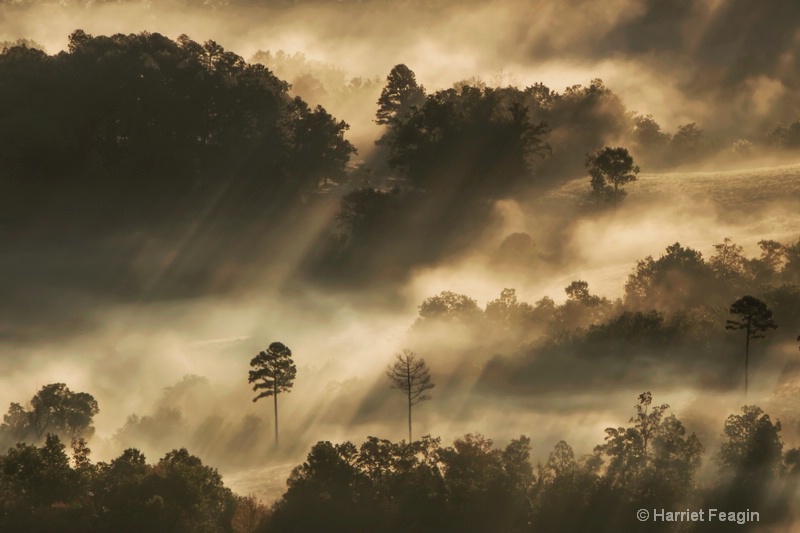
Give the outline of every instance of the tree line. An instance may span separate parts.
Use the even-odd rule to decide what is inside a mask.
[[[157,243],[183,243],[181,252],[166,263],[159,276],[165,282],[158,292],[207,290],[220,264],[250,264],[254,250],[274,249],[282,234],[295,226],[300,205],[313,204],[323,183],[344,181],[347,164],[355,149],[344,137],[348,125],[319,106],[313,107],[289,93],[289,85],[260,64],[251,64],[213,41],[198,43],[184,35],[173,40],[156,33],[96,36],[77,30],[69,36],[68,50],[53,55],[25,46],[6,47],[0,57],[0,181],[6,193],[0,199],[1,232],[24,228],[26,241],[54,254],[66,243],[81,247],[89,270],[69,279],[74,284],[102,286],[123,296],[147,292],[147,286],[132,273],[131,258]],[[97,268],[91,261],[107,262],[109,255],[120,259],[117,268]],[[194,246],[193,236],[202,236],[202,246]]]
[[[211,40],[201,44],[184,35],[173,41],[159,34],[92,36],[78,29],[70,35],[68,50],[51,56],[26,41],[9,43],[0,55],[0,179],[9,193],[0,199],[3,227],[26,227],[26,238],[56,249],[64,242],[80,242],[84,249],[86,277],[129,296],[145,289],[126,262],[101,272],[90,258],[110,253],[126,259],[152,248],[167,248],[158,260],[160,285],[149,292],[189,292],[223,287],[222,267],[240,274],[281,252],[285,236],[302,228],[308,215],[327,202],[339,203],[338,212],[304,258],[296,275],[327,282],[368,283],[376,277],[402,279],[414,265],[429,264],[467,247],[485,229],[495,199],[517,198],[532,186],[549,187],[580,173],[589,153],[593,196],[617,204],[624,194],[622,185],[637,175],[632,161],[620,171],[607,172],[611,149],[652,169],[660,167],[655,154],[666,141],[676,161],[689,161],[703,135],[695,124],[683,126],[672,137],[662,133],[654,118],[630,113],[618,96],[600,80],[556,91],[540,83],[525,87],[492,87],[478,79],[463,80],[448,88],[429,93],[406,64],[393,67],[376,104],[375,121],[386,128],[377,148],[362,165],[350,160],[356,149],[345,137],[349,125],[323,109],[291,95],[289,84],[257,61],[262,61],[298,80],[286,65],[304,61],[263,53],[249,62]],[[605,146],[620,138],[626,148]]]
[[[407,342],[424,353],[437,352],[448,358],[480,360],[475,391],[494,396],[527,398],[555,392],[567,394],[601,386],[693,386],[724,391],[766,386],[764,376],[781,365],[785,346],[793,343],[800,331],[799,243],[764,240],[759,242],[760,253],[749,257],[737,243],[724,238],[708,256],[678,243],[668,246],[661,254],[638,261],[625,282],[622,297],[612,300],[594,293],[586,280],[576,280],[563,289],[567,299],[559,304],[547,296],[526,302],[514,288],[507,288],[483,306],[467,294],[444,291],[423,301]],[[524,269],[547,268],[531,238],[523,234],[513,234],[498,248],[496,260],[518,264]],[[776,394],[789,403],[791,385],[782,378]],[[428,340],[445,336],[454,340],[444,345]]]
[[[477,390],[497,394],[534,393],[548,390],[554,386],[572,390],[586,385],[585,379],[620,381],[620,364],[634,369],[643,356],[654,358],[648,367],[658,376],[663,370],[681,372],[694,368],[694,378],[721,389],[749,389],[751,357],[761,366],[769,360],[769,349],[778,343],[793,340],[797,335],[800,295],[796,284],[780,284],[797,276],[797,246],[761,240],[762,257],[749,259],[742,254],[741,247],[727,239],[715,246],[715,253],[706,261],[699,252],[676,244],[657,260],[649,258],[639,262],[626,283],[625,297],[615,301],[593,294],[586,281],[576,280],[564,288],[568,299],[560,306],[547,296],[532,304],[520,300],[514,289],[506,289],[482,309],[468,296],[446,291],[422,301],[416,322],[411,326],[406,342],[422,353],[435,354],[448,348],[432,345],[425,339],[438,330],[466,341],[471,350],[483,353]],[[49,432],[66,439],[91,437],[94,431],[92,420],[99,410],[96,400],[88,393],[71,391],[64,383],[43,386],[25,406],[12,402],[3,418],[0,435],[7,446],[17,442],[39,442]],[[252,359],[248,380],[256,393],[254,401],[273,397],[275,444],[278,440],[278,396],[291,390],[298,373],[290,348],[277,341]],[[412,406],[426,399],[434,383],[427,362],[411,350],[404,350],[387,370],[389,385],[402,391],[406,397],[410,442]],[[137,433],[158,435],[178,427],[182,414],[170,404],[150,418],[132,415],[117,435],[119,442],[135,441]],[[565,365],[575,365],[583,371],[565,374],[559,370]],[[243,421],[242,431],[254,432],[253,421]],[[754,342],[766,336],[767,347]],[[452,395],[446,388],[440,394]],[[737,336],[725,329],[741,332]]]
[[[581,457],[564,440],[558,443],[545,461],[531,462],[529,438],[524,435],[501,448],[480,434],[468,434],[446,447],[430,435],[411,443],[395,443],[370,436],[363,444],[319,442],[313,447],[304,463],[293,470],[285,495],[273,507],[266,530],[283,532],[318,531],[352,532],[363,531],[417,532],[438,531],[488,532],[677,531],[675,523],[640,523],[634,514],[639,508],[707,508],[760,510],[762,528],[792,521],[793,490],[798,486],[798,449],[786,450],[780,436],[781,424],[752,404],[725,419],[719,449],[708,458],[716,465],[716,473],[703,481],[697,473],[706,451],[697,437],[686,429],[667,404],[655,405],[649,391],[640,395],[629,425],[607,428],[605,441]],[[690,531],[730,531],[728,523],[703,523]]]
[[[8,206],[7,217],[29,217],[80,201],[79,195],[90,191],[103,200],[104,212],[96,205],[86,205],[81,217],[101,216],[106,227],[125,221],[124,216],[137,212],[139,223],[160,221],[186,201],[185,208],[200,209],[217,194],[241,209],[248,205],[277,208],[282,203],[293,203],[314,191],[322,179],[339,180],[353,148],[342,136],[348,125],[288,94],[288,85],[261,65],[251,64],[212,41],[200,44],[183,35],[174,41],[161,35],[148,33],[94,37],[78,29],[69,36],[68,51],[50,56],[39,50],[20,46],[9,48],[0,57],[4,109],[3,178],[23,202]]]
[[[542,345],[542,358],[550,355],[548,349],[558,354],[565,347],[576,351],[589,350],[587,356],[595,358],[597,349],[612,352],[621,345],[626,345],[625,350],[636,352],[662,349],[681,341],[686,334],[683,315],[675,324],[666,324],[662,315],[654,309],[648,313],[626,310],[621,301],[615,303],[590,293],[588,283],[579,279],[566,287],[567,302],[558,309],[550,298],[543,299],[534,306],[518,301],[514,289],[505,289],[499,299],[487,303],[485,311],[481,311],[476,301],[466,296],[446,291],[425,300],[419,307],[419,317],[414,326],[418,331],[432,323],[458,323],[462,326],[474,327],[484,320],[502,327],[494,333],[514,340],[515,334],[507,329],[515,321],[518,327],[528,321],[533,323],[559,319],[563,329],[572,320],[578,319],[575,331],[561,329]],[[284,344],[275,342],[264,352],[260,352],[250,363],[255,369],[250,372],[250,381],[258,394],[253,401],[272,395],[274,402],[275,428],[275,444],[278,445],[278,393],[290,391],[297,373],[291,351]],[[777,329],[778,325],[773,318],[773,312],[763,300],[746,294],[729,304],[723,329],[744,331],[744,394],[748,394],[750,350],[751,341],[765,337],[766,332]],[[408,442],[412,441],[412,406],[431,398],[425,393],[434,387],[428,366],[415,352],[406,349],[396,355],[396,360],[386,371],[392,387],[405,393],[408,404]],[[717,254],[711,257],[710,263],[716,266],[716,273],[729,281],[732,255],[741,254],[741,249],[727,239],[722,244],[716,245]],[[790,320],[796,319],[800,293],[795,286],[786,285],[777,291],[778,296],[789,297],[790,302],[782,302],[781,315]],[[502,361],[495,358],[486,366],[486,374],[491,376]],[[762,241],[762,249],[772,251],[775,247],[769,241]],[[687,254],[678,244],[667,252]],[[688,255],[700,261],[700,256],[691,250]],[[590,324],[585,333],[581,327],[581,321]],[[607,318],[608,322],[596,323],[599,317]],[[738,263],[743,264],[747,261],[742,255]],[[751,264],[760,265],[756,259]]]
[[[129,448],[111,461],[93,463],[85,438],[72,438],[71,458],[59,437],[49,432],[40,446],[19,443],[0,456],[0,528],[12,531],[90,531],[343,532],[376,531],[401,532],[451,531],[504,533],[531,531],[674,531],[674,523],[638,523],[634,513],[641,508],[705,508],[758,510],[761,527],[778,527],[796,518],[791,512],[800,477],[800,451],[786,448],[781,436],[782,426],[757,406],[747,405],[724,421],[719,448],[710,455],[694,433],[689,433],[667,404],[656,405],[650,392],[640,394],[628,425],[606,428],[604,441],[580,457],[566,441],[559,441],[545,460],[531,461],[531,439],[523,435],[500,448],[481,434],[467,434],[448,447],[432,436],[397,443],[371,436],[363,444],[319,442],[311,448],[306,461],[292,470],[284,496],[269,508],[252,497],[239,497],[226,488],[218,472],[184,449],[175,449],[151,465],[139,450]],[[716,467],[714,474],[699,474],[704,455]],[[704,523],[699,530],[726,531],[727,523]]]

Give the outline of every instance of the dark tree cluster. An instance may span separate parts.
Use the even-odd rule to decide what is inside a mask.
[[[493,201],[520,193],[532,184],[535,163],[550,151],[544,139],[548,127],[530,118],[521,90],[513,89],[496,89],[466,85],[428,95],[407,66],[398,64],[391,72],[377,103],[376,122],[388,128],[378,144],[387,151],[387,162],[398,180],[393,186],[360,188],[343,197],[338,217],[342,237],[329,238],[316,262],[344,277],[355,271],[395,277],[394,272],[405,273],[415,264],[432,262],[469,244],[473,236],[481,232],[490,216]],[[389,242],[386,234],[394,236]]]
[[[72,440],[72,462],[58,436],[48,434],[41,447],[19,443],[0,456],[0,528],[4,531],[52,532],[69,531],[98,532],[206,532],[211,533],[264,531],[267,509],[252,498],[238,497],[224,486],[220,474],[183,449],[176,449],[168,453],[155,464],[148,464],[143,454],[132,447],[110,462],[91,463],[89,449],[83,439]]]
[[[83,438],[90,438],[94,433],[93,418],[99,411],[98,403],[91,394],[84,392],[73,392],[63,383],[45,385],[32,398],[26,407],[16,402],[10,404],[7,414],[3,415],[3,422],[0,426],[0,445],[10,445],[17,442],[39,442],[49,433],[66,439]]]
[[[419,307],[419,315],[411,329],[412,335],[419,334],[422,340],[427,332],[445,329],[468,337],[475,342],[482,338],[489,344],[496,346],[512,346],[533,341],[541,336],[555,336],[563,332],[600,324],[619,313],[620,304],[591,293],[587,281],[576,280],[564,289],[568,299],[559,306],[550,298],[546,296],[532,304],[520,300],[514,288],[504,288],[498,298],[490,301],[481,309],[475,300],[466,295],[446,291],[424,300]]]
[[[763,509],[759,525],[779,525],[790,519],[789,507],[797,482],[797,450],[783,451],[780,423],[775,423],[757,406],[745,406],[740,415],[732,415],[725,421],[720,450],[709,457],[718,465],[719,475],[701,484],[697,473],[705,452],[702,444],[665,405],[655,405],[649,391],[640,395],[628,426],[607,428],[605,441],[584,457],[577,457],[566,441],[559,442],[545,462],[531,463],[529,437],[514,439],[504,448],[495,448],[492,441],[480,435],[467,435],[445,448],[429,435],[411,443],[395,443],[370,436],[359,448],[349,442],[338,444],[319,442],[311,449],[306,461],[291,472],[286,493],[274,506],[269,531],[280,532],[472,532],[489,533],[615,531],[672,531],[675,524],[638,521],[635,514],[639,508],[680,508],[715,505],[719,508]],[[704,524],[705,530],[725,531],[729,524]]]
[[[360,448],[348,442],[336,445],[322,441],[313,447],[305,463],[295,468],[290,477],[286,494],[274,507],[270,531],[314,532],[319,531],[343,532],[370,531],[402,532],[473,531],[494,531],[492,524],[498,520],[510,525],[520,525],[525,523],[526,485],[532,477],[529,456],[529,439],[523,437],[510,443],[504,450],[493,448],[492,441],[479,435],[468,435],[448,447],[442,447],[439,440],[427,436],[411,443],[394,443],[371,436]]]
[[[250,64],[213,41],[200,44],[183,35],[174,41],[158,34],[91,36],[79,30],[71,34],[68,51],[51,56],[24,41],[4,49],[0,57],[0,179],[7,192],[0,200],[1,227],[18,229],[53,255],[66,255],[80,247],[81,260],[59,275],[122,292],[178,293],[225,288],[283,250],[286,235],[304,228],[304,218],[336,194],[325,194],[343,184],[340,211],[299,269],[319,280],[368,283],[377,279],[403,279],[415,266],[432,263],[468,248],[492,220],[492,202],[577,174],[584,157],[617,138],[631,143],[631,154],[651,166],[649,152],[666,142],[687,153],[695,151],[703,132],[691,123],[672,136],[662,133],[652,117],[628,113],[619,97],[599,80],[557,92],[543,85],[493,88],[475,79],[429,95],[409,67],[401,64],[392,69],[376,103],[375,121],[387,128],[371,161],[346,170],[354,148],[343,136],[349,125],[291,95],[290,91],[323,101],[362,99],[376,87],[374,80],[346,80],[336,67],[315,64],[298,55],[263,52],[253,57],[291,78],[294,89],[259,63]],[[621,172],[599,173],[595,193],[617,202],[637,168],[626,164]],[[23,253],[21,265],[34,260]],[[342,112],[356,108],[342,102]],[[26,274],[45,276],[35,268]]]
[[[792,291],[791,286],[800,283],[800,241],[786,244],[771,240],[758,241],[761,252],[759,257],[748,258],[744,255],[742,247],[725,238],[721,243],[714,245],[715,253],[705,260],[700,252],[676,243],[666,248],[666,253],[656,259],[648,257],[638,263],[625,285],[625,305],[634,309],[684,310],[701,305],[711,308],[715,306],[728,305],[732,299],[746,292],[763,294],[778,291]]]
[[[607,200],[616,205],[625,195],[624,185],[635,180],[640,168],[632,162],[634,157],[657,169],[670,161],[681,165],[709,155],[701,130],[694,124],[682,126],[674,136],[662,133],[652,116],[627,112],[622,100],[597,78],[587,86],[571,86],[561,94],[540,83],[527,87],[490,87],[478,79],[455,83],[454,87],[428,94],[409,67],[401,63],[391,70],[377,103],[376,123],[386,127],[374,159],[380,175],[367,177],[366,184],[345,195],[341,201],[337,229],[324,237],[310,262],[312,272],[319,276],[367,281],[379,276],[383,279],[406,275],[413,266],[431,263],[467,248],[491,222],[493,202],[500,199],[522,198],[534,188],[553,186],[578,174],[584,160],[592,177],[592,196],[598,201]],[[632,149],[601,147],[619,139],[630,143]],[[369,173],[364,165],[359,171]]]
[[[320,442],[313,446],[305,462],[292,470],[284,496],[269,509],[254,498],[237,496],[224,486],[220,474],[184,449],[173,450],[152,465],[139,450],[131,448],[109,462],[92,463],[85,438],[73,438],[71,460],[60,438],[48,433],[40,446],[18,443],[0,456],[0,526],[4,531],[191,532],[418,532],[515,533],[546,530],[555,532],[671,530],[672,523],[638,523],[635,513],[640,508],[684,507],[749,508],[761,512],[760,524],[777,526],[792,518],[790,512],[793,495],[798,488],[800,456],[797,449],[784,451],[780,422],[775,422],[759,408],[750,404],[724,422],[720,450],[709,456],[718,467],[718,475],[701,481],[697,474],[705,451],[700,442],[665,405],[654,404],[650,392],[641,394],[627,426],[607,427],[605,441],[580,458],[564,440],[558,443],[545,462],[531,463],[531,440],[524,435],[499,448],[482,435],[470,434],[445,447],[429,436],[399,444],[370,436],[361,446]],[[703,524],[723,532],[725,524]]]
[[[550,150],[542,138],[548,131],[545,123],[533,123],[520,90],[483,88],[465,85],[459,88],[440,91],[427,97],[421,105],[404,112],[401,99],[390,120],[384,119],[390,126],[390,164],[403,171],[412,187],[441,196],[449,195],[461,202],[475,197],[491,199],[505,197],[513,193],[516,187],[532,177],[533,164]]]
[[[51,57],[37,50],[20,47],[8,49],[0,58],[2,101],[6,103],[2,160],[6,182],[21,189],[27,202],[8,207],[32,217],[44,208],[34,186],[47,187],[48,200],[75,211],[74,198],[63,198],[67,184],[82,194],[92,190],[105,201],[101,207],[106,225],[118,219],[121,207],[135,212],[142,218],[156,216],[203,191],[208,195],[232,188],[239,203],[248,200],[254,205],[271,205],[313,192],[323,178],[340,179],[352,148],[341,136],[347,125],[334,120],[321,108],[313,109],[287,96],[287,84],[259,65],[251,65],[212,41],[201,45],[182,35],[176,42],[157,34],[119,35],[95,38],[79,30],[70,35],[69,51]]]
[[[81,247],[99,239],[118,254],[135,254],[143,236],[171,240],[191,232],[203,235],[203,244],[171,260],[168,267],[190,273],[210,271],[221,262],[252,257],[254,246],[286,229],[294,208],[318,192],[323,182],[341,182],[345,177],[345,166],[355,149],[343,136],[349,125],[289,94],[287,84],[261,65],[251,64],[212,41],[200,44],[183,35],[174,41],[156,33],[93,37],[79,30],[70,35],[68,51],[53,55],[25,46],[8,47],[0,56],[0,178],[5,192],[0,200],[3,231],[24,228],[28,239],[44,245],[82,238]]]
[[[744,390],[753,354],[757,354],[755,366],[763,369],[782,344],[795,339],[800,318],[800,287],[796,284],[797,244],[783,244],[773,241],[760,241],[761,256],[747,257],[739,245],[725,238],[706,260],[699,251],[674,243],[657,259],[649,257],[639,262],[627,280],[623,297],[613,301],[592,293],[587,282],[579,279],[565,287],[566,301],[559,305],[546,295],[532,304],[521,300],[514,289],[506,288],[482,309],[475,300],[466,295],[446,291],[422,301],[418,318],[410,330],[412,342],[424,350],[432,338],[460,339],[436,350],[449,350],[452,357],[479,357],[485,361],[479,385],[496,394],[542,394],[552,391],[579,390],[605,383],[640,383],[644,379],[676,383]],[[750,319],[750,335],[734,335],[725,331],[726,324],[746,330]],[[766,341],[752,345],[758,334],[766,334]],[[781,326],[775,332],[770,324]]]

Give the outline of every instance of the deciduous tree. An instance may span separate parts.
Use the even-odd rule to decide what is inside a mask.
[[[63,383],[47,384],[34,395],[30,402],[30,408],[26,409],[18,403],[11,403],[0,430],[15,441],[23,441],[29,439],[40,441],[47,432],[67,438],[91,437],[94,433],[93,418],[99,411],[97,402],[91,394],[84,392],[73,392]]]
[[[619,147],[613,148],[607,147],[587,156],[586,165],[591,177],[592,194],[599,201],[603,197],[610,197],[615,208],[618,202],[626,193],[622,188],[625,184],[635,181],[640,171],[639,167],[635,165],[632,157],[626,148]]]

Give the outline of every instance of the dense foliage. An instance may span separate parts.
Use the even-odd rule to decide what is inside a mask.
[[[91,394],[84,392],[73,392],[63,383],[48,384],[35,394],[26,407],[18,403],[11,403],[0,427],[0,445],[8,445],[18,442],[40,442],[48,433],[68,439],[91,437],[94,433],[93,418],[99,411],[98,403]]]
[[[499,448],[481,434],[468,434],[446,447],[430,435],[409,443],[369,437],[363,444],[320,442],[313,446],[305,462],[292,470],[285,494],[270,510],[254,498],[237,496],[225,487],[218,472],[182,448],[169,452],[155,464],[148,464],[140,451],[130,448],[109,462],[92,463],[85,439],[73,439],[71,462],[59,437],[49,433],[41,446],[19,443],[0,456],[0,529],[12,531],[48,531],[293,532],[487,532],[496,533],[536,531],[570,532],[587,531],[673,531],[674,523],[638,523],[634,513],[641,508],[682,508],[689,506],[759,510],[759,525],[779,524],[791,519],[792,494],[798,487],[798,449],[784,451],[780,425],[756,406],[743,406],[741,414],[731,414],[722,426],[720,450],[709,455],[718,473],[701,481],[697,473],[706,450],[694,434],[689,434],[667,404],[655,405],[649,392],[641,394],[627,426],[607,427],[605,441],[580,458],[564,440],[556,444],[546,461],[531,462],[531,440],[524,435]],[[724,524],[702,524],[723,532]]]
[[[118,457],[108,462],[91,463],[89,450],[83,439],[72,441],[72,462],[66,453],[64,444],[54,435],[49,435],[41,447],[19,443],[0,457],[0,529],[7,531],[72,531],[123,532],[206,532],[255,531],[265,514],[263,507],[251,499],[238,497],[225,487],[219,474],[215,469],[203,465],[200,459],[181,449],[169,452],[155,464],[148,464],[143,454],[135,449],[127,449]]]
[[[394,67],[377,99],[375,122],[385,128],[370,161],[347,167],[356,148],[344,137],[348,125],[293,94],[325,100],[326,84],[339,84],[337,99],[364,99],[380,82],[345,78],[329,68],[322,80],[304,58],[258,53],[251,64],[212,41],[200,44],[183,35],[174,41],[158,34],[92,36],[78,30],[69,37],[69,50],[50,56],[29,40],[0,44],[0,234],[16,269],[78,290],[81,282],[101,292],[111,287],[143,299],[163,288],[215,289],[241,273],[243,264],[265,269],[293,256],[289,268],[318,278],[363,283],[393,281],[468,249],[491,224],[498,201],[517,200],[589,169],[596,198],[620,199],[639,171],[632,158],[656,168],[697,162],[722,150],[698,123],[680,124],[674,134],[664,133],[652,116],[628,112],[621,99],[598,79],[557,92],[539,83],[526,87],[491,87],[477,78],[429,94],[406,64]],[[131,446],[111,462],[91,462],[88,444],[99,408],[93,396],[58,383],[46,385],[27,404],[11,403],[0,432],[0,531],[396,532],[653,531],[658,527],[633,521],[638,508],[699,506],[760,510],[764,523],[782,523],[797,491],[800,450],[783,450],[782,424],[751,404],[726,419],[711,481],[698,482],[704,447],[665,404],[655,405],[649,392],[641,395],[628,425],[607,428],[605,441],[580,458],[566,442],[559,442],[544,463],[531,463],[531,440],[524,435],[501,448],[481,435],[469,434],[447,446],[429,436],[411,442],[411,408],[433,385],[424,362],[407,351],[389,375],[407,396],[410,441],[396,443],[370,436],[364,444],[319,442],[288,479],[286,492],[271,510],[224,487],[220,474],[180,447],[153,464]],[[546,296],[527,304],[509,287],[483,308],[470,296],[447,291],[423,300],[408,338],[422,350],[446,337],[446,350],[481,355],[480,364],[456,372],[475,372],[470,398],[596,391],[607,385],[644,388],[659,383],[727,391],[740,387],[741,345],[770,332],[754,354],[755,362],[793,341],[800,318],[800,242],[760,241],[760,257],[746,257],[742,247],[726,238],[709,258],[679,242],[637,263],[617,301],[592,293],[586,280],[571,281],[561,304]],[[235,427],[216,415],[206,417],[188,440],[234,465],[238,454],[258,448],[267,433],[260,418],[246,414]],[[135,440],[152,447],[187,435],[182,411],[165,400],[149,415],[130,415],[111,440],[118,446]],[[296,372],[288,347],[276,342],[251,361],[257,398],[273,396],[277,445],[277,394],[291,390]],[[513,233],[502,242],[490,264],[530,270],[544,261],[529,234]],[[776,125],[765,140],[779,150],[800,146],[800,121]],[[155,260],[146,286],[131,286],[125,272],[138,268],[139,253]],[[21,282],[18,296],[38,317],[45,307]],[[441,398],[464,383],[456,373],[437,378]],[[740,138],[731,150],[739,157],[753,153],[755,144]],[[76,261],[76,274],[52,266],[56,257]],[[294,89],[258,61],[284,70]],[[620,139],[631,148],[601,148]],[[65,450],[65,441],[72,442],[72,463]]]
[[[160,260],[179,291],[209,281],[220,264],[252,259],[254,247],[261,251],[287,227],[298,205],[311,200],[325,182],[344,180],[345,166],[355,149],[343,136],[349,125],[335,119],[321,107],[314,108],[288,94],[288,85],[260,64],[250,64],[212,41],[200,44],[183,35],[175,41],[150,33],[93,37],[78,29],[69,38],[69,50],[52,56],[25,46],[8,47],[0,56],[0,179],[4,192],[0,200],[0,233],[12,243],[10,230],[24,231],[28,242],[51,252],[71,243],[85,251],[83,261],[103,263],[111,255],[122,260],[113,268],[88,267],[99,283],[137,291],[131,258],[156,242],[183,243],[183,251]],[[193,235],[203,235],[203,247],[187,246]],[[265,238],[265,226],[276,231]]]
[[[587,282],[578,279],[565,287],[566,300],[560,305],[546,295],[531,304],[520,299],[513,288],[505,288],[497,298],[486,303],[483,309],[470,296],[446,291],[422,301],[418,317],[409,334],[419,349],[474,354],[486,361],[479,383],[491,394],[546,394],[552,391],[576,391],[606,383],[654,386],[669,383],[728,389],[745,384],[745,335],[726,331],[726,321],[741,320],[737,300],[750,297],[774,319],[765,340],[748,345],[747,351],[757,354],[750,361],[764,369],[783,344],[795,340],[800,319],[800,288],[797,284],[797,243],[760,242],[761,255],[748,258],[737,244],[726,238],[708,258],[691,248],[674,243],[658,258],[648,257],[638,262],[626,281],[622,298],[612,300],[593,294]],[[536,249],[510,254],[503,245],[499,251],[504,261],[536,263]],[[525,243],[524,234],[516,234],[515,240]],[[429,339],[448,339],[443,346]]]
[[[639,508],[683,509],[688,506],[714,505],[721,509],[762,509],[759,525],[778,524],[787,518],[793,490],[799,481],[791,466],[795,464],[797,451],[783,452],[780,423],[775,423],[757,406],[744,406],[741,415],[732,415],[725,421],[721,448],[715,456],[719,471],[710,483],[700,484],[696,476],[705,450],[696,436],[687,432],[682,422],[665,405],[653,405],[650,392],[641,394],[628,427],[607,428],[605,441],[580,458],[565,441],[558,442],[546,461],[533,465],[530,455],[530,439],[525,436],[510,441],[504,448],[495,448],[491,439],[469,433],[446,447],[429,436],[413,442],[394,443],[370,436],[359,448],[351,443],[318,442],[311,450],[306,461],[292,471],[284,497],[274,506],[269,532],[362,532],[371,531],[404,532],[489,532],[674,531],[675,523],[639,523],[635,514]],[[726,524],[705,524],[703,530],[724,531]]]

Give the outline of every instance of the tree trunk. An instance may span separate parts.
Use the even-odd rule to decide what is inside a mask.
[[[411,394],[412,396],[411,370],[409,361],[407,361],[406,366],[407,389],[408,395],[408,421],[409,439],[408,441],[410,445],[412,441],[412,428],[411,419],[412,399]]]
[[[747,334],[746,338],[745,371],[745,397],[747,397],[748,391],[748,387],[749,353],[749,343],[751,335],[749,320],[748,321]]]
[[[275,430],[275,442],[276,448],[278,445],[278,416],[277,393],[277,386],[274,391],[274,408]]]
[[[644,454],[644,462],[645,468],[647,468],[648,462],[648,453],[647,455],[648,440],[647,433],[643,434]]]
[[[409,393],[408,410],[408,419],[409,445],[412,441],[412,427],[411,410],[412,410],[411,397]]]

